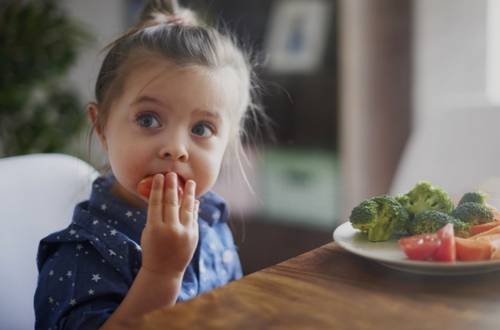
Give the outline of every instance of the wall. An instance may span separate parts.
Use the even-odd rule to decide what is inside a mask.
[[[79,0],[64,0],[63,3],[70,15],[83,25],[92,33],[95,39],[91,47],[82,51],[77,63],[70,73],[70,83],[74,84],[81,96],[83,102],[94,101],[94,86],[102,60],[101,50],[110,42],[122,32],[125,26],[126,0],[87,0],[83,1]]]
[[[498,18],[500,14],[500,1],[496,0],[376,0],[342,0],[340,21],[341,73],[341,142],[344,183],[344,218],[347,219],[351,209],[363,199],[389,192],[394,174],[411,131],[427,120],[432,120],[436,112],[461,107],[488,105],[500,99],[500,25]]]
[[[87,0],[83,1],[77,0],[63,0],[62,4],[64,5],[69,15],[72,17],[91,33],[94,39],[90,46],[82,50],[76,64],[71,70],[69,74],[69,83],[74,85],[80,96],[82,103],[86,105],[88,102],[95,101],[94,92],[94,88],[98,74],[103,58],[102,50],[118,36],[122,33],[126,26],[126,18],[128,0]],[[107,162],[104,152],[100,146],[94,135],[90,154],[88,147],[87,130],[75,141],[75,147],[78,151],[79,155],[98,169],[104,168]],[[82,108],[81,111],[86,117],[86,109]]]
[[[486,67],[487,33],[487,16],[488,0],[415,0],[413,7],[413,76],[412,80],[413,90],[413,119],[414,125],[419,125],[424,121],[430,118],[437,111],[469,105],[480,105],[488,103]]]
[[[342,191],[343,201],[343,221],[347,221],[352,208],[364,199],[387,193],[395,170],[409,133],[411,73],[411,0],[341,0],[340,4],[339,40],[340,58],[340,142],[343,183]]]

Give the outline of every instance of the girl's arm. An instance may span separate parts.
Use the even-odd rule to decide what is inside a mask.
[[[141,238],[143,257],[142,265],[130,289],[125,298],[101,329],[106,329],[119,324],[126,320],[138,318],[148,312],[158,308],[175,304],[181,287],[184,272],[193,256],[198,240],[198,226],[197,222],[199,202],[195,198],[195,182],[191,180],[186,182],[182,203],[179,210],[177,190],[177,178],[175,173],[169,173],[164,176],[158,173],[154,178],[149,203],[147,223]]]

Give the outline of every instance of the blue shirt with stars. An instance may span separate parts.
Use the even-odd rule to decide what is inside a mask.
[[[141,235],[146,223],[146,211],[133,208],[109,192],[115,178],[111,175],[98,178],[94,183],[90,199],[77,205],[74,212],[73,221],[66,229],[52,234],[41,240],[37,258],[39,273],[38,286],[35,294],[34,303],[36,318],[35,329],[97,329],[104,323],[122,301],[130,288],[141,265],[142,253],[140,242]],[[186,269],[177,301],[184,301],[204,292],[225,284],[242,276],[240,261],[235,247],[232,234],[227,224],[228,216],[227,204],[221,197],[211,191],[200,198],[199,222],[199,241],[193,258]]]

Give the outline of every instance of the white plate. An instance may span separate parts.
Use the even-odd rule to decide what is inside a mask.
[[[438,275],[461,275],[482,273],[500,269],[500,260],[469,262],[464,262],[458,261],[454,263],[437,262],[429,261],[417,261],[409,260],[400,247],[395,237],[391,237],[388,241],[382,242],[370,242],[365,234],[352,227],[350,222],[346,222],[336,228],[333,234],[334,241],[340,246],[348,251],[360,256],[373,260],[385,266],[400,270],[414,273]]]

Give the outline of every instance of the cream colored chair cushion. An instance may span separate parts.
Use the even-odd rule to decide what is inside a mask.
[[[39,240],[52,232],[65,228],[71,222],[74,206],[79,202],[89,198],[92,181],[99,175],[90,165],[74,157],[60,154],[34,154],[0,159],[0,222],[2,226],[0,233],[0,265],[1,269],[0,288],[0,329],[33,329],[34,323],[33,298],[36,286],[38,271],[36,265],[36,256]]]

